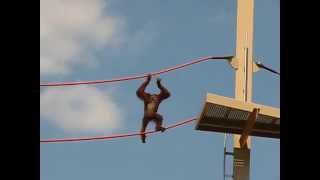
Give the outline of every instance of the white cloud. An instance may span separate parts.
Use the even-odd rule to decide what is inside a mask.
[[[124,31],[125,25],[122,18],[108,15],[108,0],[40,0],[40,76],[56,75],[64,75],[69,73],[75,69],[75,65],[95,66],[99,62],[94,53],[102,49],[106,52],[111,52],[110,48],[118,50],[122,56],[124,51],[131,56],[139,54],[141,50],[147,48],[153,40],[155,35],[153,25],[149,23],[145,25],[142,29],[133,33]],[[124,115],[118,105],[112,100],[110,91],[106,93],[96,88],[85,86],[77,86],[79,87],[51,88],[46,89],[40,94],[41,116],[42,120],[49,121],[68,132],[90,132],[107,133],[120,127]]]
[[[40,114],[41,118],[50,121],[67,132],[73,133],[78,132],[101,133],[110,133],[111,131],[121,127],[124,114],[119,106],[113,103],[111,96],[113,94],[110,92],[103,93],[95,87],[83,86],[77,86],[79,87],[55,88],[50,88],[41,93],[40,100],[40,105],[41,109]]]
[[[156,30],[151,22],[146,24],[141,28],[133,32],[124,31],[125,25],[122,18],[108,15],[109,9],[107,0],[40,0],[40,74],[42,78],[51,75],[65,75],[73,71],[76,65],[83,65],[88,68],[94,66],[100,61],[96,58],[95,53],[103,49],[103,53],[112,53],[111,49],[120,52],[119,55],[126,54],[130,56],[137,55],[150,46],[156,35]],[[110,91],[106,93],[96,88],[85,86],[78,87],[52,88],[45,89],[40,95],[40,99],[41,110],[40,114],[42,119],[50,121],[67,132],[109,132],[120,127],[123,117],[120,107],[112,100]]]
[[[40,0],[40,71],[41,75],[60,74],[64,74],[70,72],[71,66],[75,64],[84,63],[91,63],[82,57],[91,51],[89,50],[100,48],[107,46],[114,46],[119,43],[121,28],[123,24],[121,19],[117,17],[113,17],[106,14],[107,6],[107,2],[103,0]]]

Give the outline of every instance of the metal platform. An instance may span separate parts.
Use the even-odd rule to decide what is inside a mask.
[[[250,132],[250,136],[254,136],[274,138],[280,138],[280,109],[268,106],[261,105],[253,103],[247,103],[230,98],[209,93],[208,93],[201,113],[197,120],[196,126],[196,130],[207,131],[221,132],[226,133],[238,134],[242,134],[247,125],[248,119],[250,115],[254,109],[259,109],[259,113]]]

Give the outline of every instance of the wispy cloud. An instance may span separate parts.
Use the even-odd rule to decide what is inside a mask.
[[[68,132],[73,133],[77,132],[102,133],[108,133],[122,126],[121,125],[124,115],[121,109],[112,99],[112,92],[109,91],[104,93],[94,87],[84,86],[78,86],[80,87],[54,88],[46,89],[40,96],[41,118],[51,121],[54,124]]]
[[[99,0],[40,0],[40,69],[41,75],[64,74],[70,72],[72,64],[89,63],[87,59],[81,57],[87,53],[90,53],[90,49],[96,49],[108,46],[114,46],[118,44],[118,40],[121,33],[122,21],[119,17],[114,17],[107,15],[107,1]]]
[[[112,57],[112,52],[116,52],[116,55],[121,55],[136,56],[148,47],[154,40],[157,35],[153,23],[146,23],[142,28],[135,31],[128,31],[126,24],[123,18],[109,15],[110,9],[107,0],[40,0],[40,74],[42,78],[53,75],[56,76],[66,75],[70,73],[76,73],[76,66],[94,67],[101,62],[97,57],[101,56]],[[121,106],[116,104],[112,98],[112,91],[104,92],[97,88],[86,86],[77,87],[57,88],[49,88],[40,93],[41,117],[44,120],[49,121],[68,132],[92,132],[107,133],[122,126],[121,122],[124,116]],[[104,54],[95,55],[96,51],[100,53],[102,49]],[[106,55],[110,52],[111,56]]]

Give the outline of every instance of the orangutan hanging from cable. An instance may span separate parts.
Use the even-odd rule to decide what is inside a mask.
[[[146,135],[144,134],[147,126],[150,121],[154,121],[156,125],[154,130],[164,132],[165,128],[162,126],[163,118],[159,113],[157,113],[159,105],[163,100],[168,98],[170,97],[170,93],[161,83],[161,79],[157,77],[157,85],[160,90],[160,94],[150,94],[145,92],[145,90],[151,79],[150,73],[147,77],[147,78],[137,90],[136,93],[139,99],[141,99],[144,103],[144,117],[143,115],[141,130],[140,129],[142,143],[145,143]]]

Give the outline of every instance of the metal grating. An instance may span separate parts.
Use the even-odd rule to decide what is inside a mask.
[[[255,136],[275,138],[280,138],[280,113],[279,109],[271,107],[256,104],[252,103],[246,103],[229,98],[212,94],[209,94],[205,102],[203,110],[200,115],[196,126],[196,130],[209,131],[221,132],[230,133],[241,134],[243,129],[250,114],[254,108],[259,108],[260,112],[251,133],[251,135]]]
[[[267,123],[272,123],[272,121],[276,118],[269,116],[263,115],[259,115],[257,118],[257,122],[264,123],[269,124]]]
[[[213,105],[211,106],[207,106],[208,108],[206,110],[206,115],[209,117],[224,118],[227,112],[228,112],[228,108],[223,106]]]
[[[229,113],[228,119],[237,120],[245,120],[249,117],[250,113],[248,112],[237,110],[231,110],[230,115]]]

